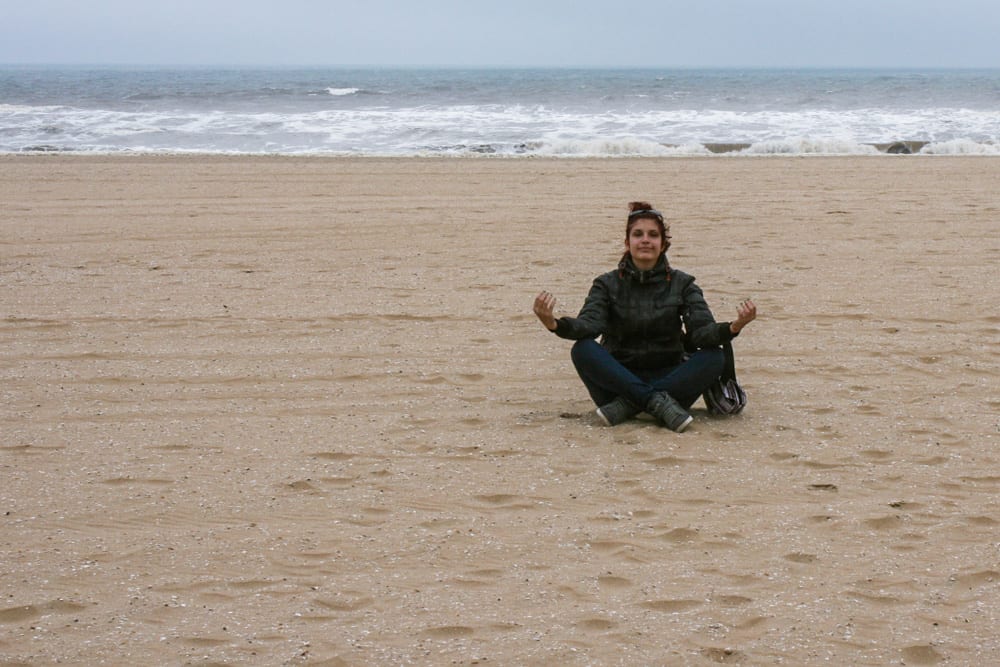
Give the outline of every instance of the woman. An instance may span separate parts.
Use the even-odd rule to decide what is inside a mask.
[[[596,277],[578,317],[554,317],[555,297],[545,290],[536,297],[533,310],[543,325],[560,337],[577,341],[572,347],[572,361],[596,406],[599,417],[609,426],[618,425],[645,410],[662,424],[680,434],[694,421],[687,409],[722,373],[725,357],[720,345],[731,340],[756,317],[756,307],[750,299],[739,304],[736,320],[717,324],[694,277],[670,267],[666,254],[671,237],[662,215],[647,202],[629,203],[624,254],[616,270]]]

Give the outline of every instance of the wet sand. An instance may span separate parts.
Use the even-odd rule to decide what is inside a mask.
[[[1000,655],[1000,227],[1000,159],[920,156],[562,160],[0,156],[0,664],[635,665],[990,664]],[[737,367],[751,403],[737,418],[712,418],[696,403],[694,426],[679,436],[641,419],[613,429],[600,427],[568,359],[569,344],[545,332],[529,311],[536,291],[549,288],[574,315],[594,276],[614,266],[621,249],[625,203],[648,198],[673,219],[672,264],[697,276],[718,319],[730,319],[740,299],[754,297],[761,317],[736,340]]]

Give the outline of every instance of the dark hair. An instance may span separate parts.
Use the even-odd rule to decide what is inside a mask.
[[[658,226],[663,242],[663,248],[661,254],[665,254],[670,245],[667,239],[667,230],[663,215],[648,202],[642,201],[633,201],[628,204],[628,212],[626,230],[626,242],[628,240],[631,230],[635,223],[640,220],[645,219],[654,221]],[[622,260],[626,259],[630,254],[627,250],[623,255]]]

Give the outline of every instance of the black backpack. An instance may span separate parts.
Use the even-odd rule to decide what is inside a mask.
[[[703,399],[711,414],[724,415],[735,415],[742,411],[747,403],[747,397],[745,392],[736,380],[734,355],[731,343],[727,342],[722,345],[725,355],[725,365],[722,375],[703,394]]]

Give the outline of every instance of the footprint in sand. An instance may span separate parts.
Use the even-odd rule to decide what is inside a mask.
[[[293,482],[285,484],[284,487],[291,490],[296,491],[314,492],[319,490],[308,480],[298,480]]]
[[[676,528],[659,536],[660,538],[673,543],[688,543],[697,540],[699,537],[698,531],[690,528]]]
[[[931,645],[916,645],[903,648],[901,652],[905,664],[926,665],[934,665],[944,661],[944,656]]]
[[[713,662],[721,664],[743,664],[747,658],[744,653],[735,649],[710,647],[702,650],[701,652],[705,657]]]

